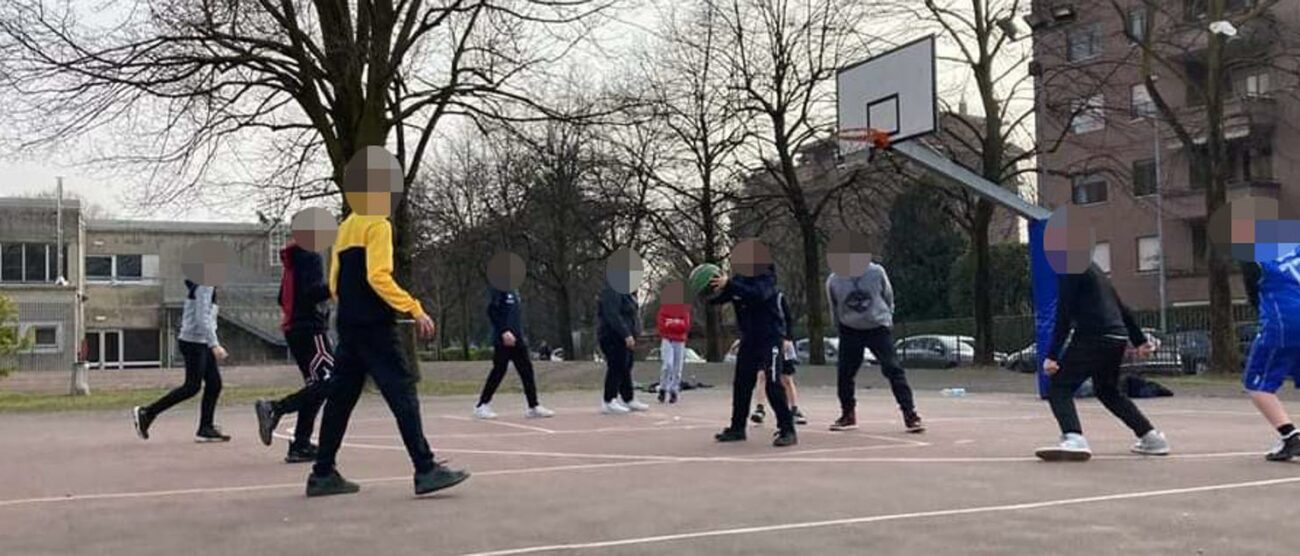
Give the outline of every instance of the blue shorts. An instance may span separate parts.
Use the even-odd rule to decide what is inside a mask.
[[[1300,345],[1281,346],[1273,342],[1261,341],[1258,337],[1251,348],[1243,375],[1243,383],[1247,391],[1254,392],[1276,393],[1283,385],[1289,376],[1298,389],[1300,387]]]

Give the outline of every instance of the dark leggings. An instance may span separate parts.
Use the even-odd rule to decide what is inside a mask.
[[[508,347],[498,343],[494,348],[493,367],[484,385],[479,401],[479,405],[489,404],[505,375],[509,364],[513,362],[521,381],[529,408],[539,406],[534,370],[530,360],[527,346],[518,341],[514,347]]]
[[[291,331],[285,334],[290,350],[304,380],[305,387],[274,403],[275,413],[282,415],[296,413],[297,417],[293,445],[300,447],[309,445],[318,412],[328,395],[328,388],[331,383],[334,368],[333,349],[327,335],[323,332],[303,331]]]
[[[621,397],[623,401],[628,402],[632,401],[634,397],[632,373],[634,351],[627,348],[623,339],[607,339],[600,342],[600,346],[606,360],[606,369],[603,401],[608,402],[612,401],[617,397]]]
[[[867,330],[858,330],[840,326],[840,335],[839,358],[837,362],[838,394],[843,412],[852,412],[856,409],[855,378],[863,362],[863,349],[869,349],[878,361],[882,372],[889,382],[896,402],[903,412],[910,413],[914,411],[913,393],[907,381],[904,369],[898,364],[891,329],[887,327],[879,327]]]
[[[777,427],[780,432],[794,432],[793,414],[788,402],[784,386],[779,379],[779,372],[773,372],[777,367],[778,352],[773,349],[780,345],[780,339],[769,340],[749,341],[742,339],[738,349],[733,381],[733,403],[730,430],[744,432],[753,393],[760,372],[765,371],[765,389],[768,401],[777,417]]]
[[[205,344],[178,340],[179,348],[185,362],[185,380],[182,385],[174,389],[144,409],[151,415],[156,416],[176,405],[196,395],[202,388],[203,394],[200,406],[199,430],[213,426],[215,408],[222,389],[222,383],[217,362],[210,347]]]
[[[1068,346],[1060,364],[1060,369],[1051,379],[1048,396],[1051,407],[1063,433],[1083,434],[1073,396],[1086,379],[1092,378],[1096,397],[1110,412],[1120,419],[1139,437],[1153,430],[1153,426],[1131,400],[1122,394],[1119,389],[1120,368],[1126,349],[1125,341],[1100,338],[1076,338]]]

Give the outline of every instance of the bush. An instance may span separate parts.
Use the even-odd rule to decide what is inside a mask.
[[[19,328],[17,320],[17,304],[4,295],[0,293],[0,377],[6,376],[13,368],[13,361],[12,356],[26,349],[32,340],[30,337],[19,336]]]

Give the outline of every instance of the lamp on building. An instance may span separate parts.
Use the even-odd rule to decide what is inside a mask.
[[[1073,5],[1069,4],[1064,4],[1053,7],[1051,12],[1055,23],[1059,24],[1074,21],[1077,17],[1077,13]]]
[[[95,315],[93,318],[94,321],[99,322],[103,322],[107,320],[107,317],[104,315]]]

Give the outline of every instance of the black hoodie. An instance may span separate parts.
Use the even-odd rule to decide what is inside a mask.
[[[777,288],[774,268],[768,267],[765,271],[755,276],[734,275],[728,280],[726,287],[710,300],[711,304],[733,303],[736,314],[737,325],[743,342],[777,342],[786,335],[786,322],[782,315]]]
[[[598,305],[598,340],[604,342],[620,342],[629,337],[637,337],[640,333],[640,319],[638,313],[639,307],[634,295],[617,292],[606,283],[601,292]]]
[[[280,252],[283,271],[278,298],[282,311],[281,327],[286,332],[295,331],[322,332],[328,329],[328,312],[322,303],[330,297],[329,288],[324,276],[323,259],[318,253],[302,248],[295,243],[289,243]]]
[[[1107,337],[1120,341],[1126,338],[1135,346],[1141,346],[1147,342],[1145,335],[1135,321],[1127,307],[1123,304],[1110,281],[1094,263],[1085,272],[1078,274],[1062,274],[1058,276],[1058,297],[1052,342],[1047,357],[1058,361],[1066,340],[1073,329],[1076,341]]]

